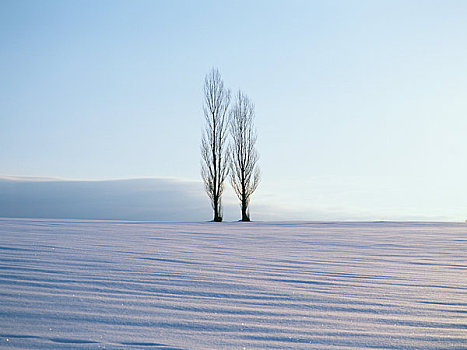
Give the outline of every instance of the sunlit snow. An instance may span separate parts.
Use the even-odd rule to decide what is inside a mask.
[[[234,349],[275,348],[280,349],[343,348],[424,349],[467,348],[467,225],[463,223],[268,223],[166,223],[58,220],[0,219],[0,347],[43,349],[52,348],[107,349]]]

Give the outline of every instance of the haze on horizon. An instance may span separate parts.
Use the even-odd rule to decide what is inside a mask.
[[[361,220],[427,220],[464,221],[467,217],[467,136],[467,3],[463,1],[239,1],[234,3],[210,1],[189,2],[123,1],[5,1],[0,2],[0,121],[0,206],[9,206],[8,198],[18,199],[18,177],[63,179],[64,184],[83,179],[99,180],[101,193],[110,180],[146,178],[153,178],[153,209],[171,203],[177,221],[191,206],[204,208],[194,216],[210,220],[209,201],[203,191],[200,175],[200,140],[203,123],[202,103],[204,75],[213,67],[218,67],[227,86],[245,91],[255,104],[262,181],[251,201],[252,219]],[[232,219],[239,217],[239,209],[227,184],[225,217]],[[191,203],[181,210],[171,195],[182,196],[185,190]],[[175,179],[163,196],[155,190],[166,178]],[[125,184],[119,193],[133,193]],[[42,180],[27,180],[39,187]],[[78,205],[85,208],[89,197]],[[129,197],[121,196],[119,206]]]

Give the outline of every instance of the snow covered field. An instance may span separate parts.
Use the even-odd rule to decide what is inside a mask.
[[[51,348],[166,349],[342,348],[425,349],[467,348],[467,225],[451,223],[157,223],[104,221],[0,219],[0,347],[43,349]]]

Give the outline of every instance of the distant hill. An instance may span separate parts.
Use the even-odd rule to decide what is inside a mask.
[[[204,194],[201,183],[168,179],[141,179],[90,181],[74,181],[43,178],[7,177],[0,177],[0,217],[59,218],[84,219],[148,220],[167,221],[196,221],[209,220],[211,216],[211,211],[208,198]]]

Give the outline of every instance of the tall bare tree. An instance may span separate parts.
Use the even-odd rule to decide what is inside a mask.
[[[257,139],[257,135],[254,126],[254,120],[255,114],[254,109],[254,105],[247,96],[243,94],[239,91],[235,98],[234,104],[230,112],[230,131],[233,141],[231,155],[230,171],[231,184],[237,195],[241,203],[242,221],[250,221],[249,207],[250,197],[256,189],[259,183],[260,175],[259,169],[257,164],[258,158],[258,154],[255,145]]]
[[[228,109],[230,102],[230,91],[225,88],[220,74],[217,69],[213,69],[205,78],[204,91],[204,104],[205,128],[203,133],[201,145],[202,165],[201,172],[206,191],[211,201],[211,204],[214,211],[214,221],[218,222],[222,222],[222,207],[221,198],[224,188],[224,182],[228,174],[229,168],[228,163],[229,163],[227,138],[228,126]]]

